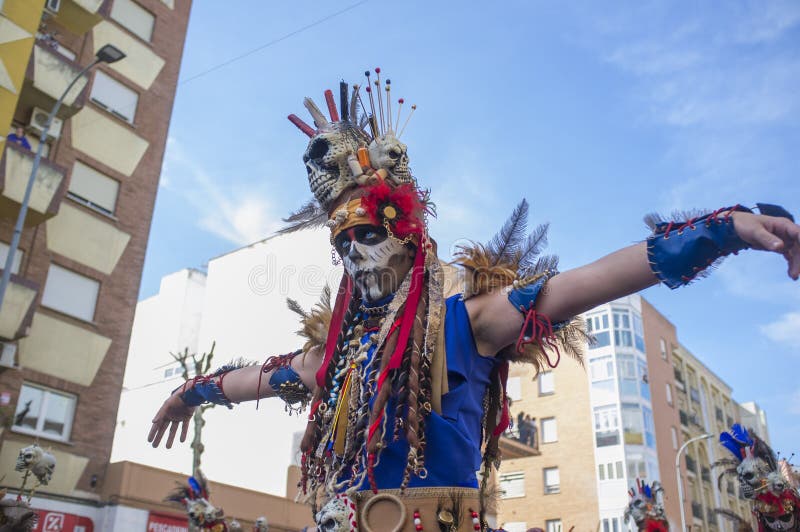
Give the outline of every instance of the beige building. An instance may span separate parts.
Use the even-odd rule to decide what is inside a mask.
[[[0,116],[0,267],[4,264],[41,131],[51,108],[72,80],[78,78],[48,131],[9,287],[0,314],[0,408],[4,423],[0,437],[0,471],[5,475],[3,486],[19,488],[19,477],[12,469],[20,448],[37,440],[42,447],[51,447],[58,463],[51,484],[38,488],[33,507],[63,511],[80,517],[101,503],[109,474],[109,458],[131,327],[191,5],[191,1],[155,0],[5,0],[0,4]],[[99,65],[79,76],[101,47],[109,43],[128,55],[120,62]],[[27,135],[28,145],[20,139],[19,128]]]

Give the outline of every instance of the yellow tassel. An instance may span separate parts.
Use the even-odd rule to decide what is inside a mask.
[[[344,452],[348,421],[347,418],[347,406],[349,403],[349,396],[351,380],[351,375],[356,365],[351,364],[350,368],[345,377],[339,397],[334,417],[334,422],[332,428],[332,436],[334,452],[338,455],[342,455]]]

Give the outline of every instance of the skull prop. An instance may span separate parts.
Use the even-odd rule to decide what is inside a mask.
[[[753,499],[759,491],[763,490],[767,481],[767,477],[771,470],[766,461],[759,457],[748,454],[737,467],[736,470],[740,486],[740,497],[747,499]]]
[[[268,532],[269,528],[267,518],[263,516],[261,516],[256,519],[254,527],[254,532]]]
[[[659,482],[653,482],[651,486],[637,478],[637,483],[638,491],[629,490],[629,494],[631,499],[624,513],[624,519],[626,522],[633,519],[639,530],[645,529],[648,520],[661,521],[665,521],[665,514],[663,505],[659,500],[658,493],[664,491]]]
[[[355,184],[355,179],[348,164],[348,157],[355,154],[360,143],[364,144],[367,140],[366,135],[359,129],[347,123],[336,122],[328,124],[325,128],[312,137],[303,156],[303,160],[308,174],[309,186],[316,199],[324,209],[328,209],[332,202],[348,187]]]
[[[15,467],[15,471],[30,471],[42,485],[47,485],[51,479],[56,463],[55,457],[35,444],[20,450]]]
[[[357,531],[356,512],[356,505],[346,494],[339,494],[327,503],[315,516],[316,525],[319,532],[332,532]]]
[[[411,182],[412,180],[409,168],[409,159],[406,145],[399,141],[392,132],[387,132],[384,136],[374,139],[369,147],[369,153],[371,166],[375,169],[385,169],[388,173],[388,178],[396,185]]]
[[[243,532],[243,528],[240,522],[234,518],[235,519],[232,519],[228,525],[228,531],[231,532]]]

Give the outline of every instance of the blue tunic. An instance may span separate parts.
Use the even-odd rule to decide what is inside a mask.
[[[428,473],[427,478],[411,477],[409,487],[478,487],[476,472],[481,468],[481,426],[483,415],[483,399],[490,382],[490,375],[497,361],[494,357],[483,357],[477,351],[466,307],[459,294],[447,299],[444,329],[449,392],[442,396],[442,413],[430,412],[425,421],[426,446],[425,451],[425,467]],[[382,450],[375,471],[375,478],[379,489],[400,488],[407,462],[408,444],[404,438],[390,443]],[[386,412],[390,416],[386,427],[393,427],[395,404],[391,400]],[[368,483],[364,482],[359,489],[369,489]]]

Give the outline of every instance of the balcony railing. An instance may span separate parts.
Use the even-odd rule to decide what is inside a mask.
[[[61,0],[59,9],[54,15],[54,20],[74,33],[81,36],[90,30],[103,19],[103,15],[109,15],[110,0]]]
[[[711,476],[710,469],[706,467],[701,467],[701,477],[704,482],[706,482],[710,483],[711,481]]]
[[[713,526],[717,524],[717,516],[715,512],[711,508],[707,508],[706,515],[708,524]]]
[[[16,220],[22,203],[29,178],[33,167],[34,153],[11,143],[6,143],[6,147],[0,160],[0,217]],[[57,214],[60,203],[64,196],[66,187],[65,170],[45,159],[41,159],[29,201],[29,207],[25,222],[26,226],[31,226],[39,224]]]
[[[531,446],[518,440],[517,438],[511,437],[506,433],[501,436],[499,442],[499,447],[503,457],[511,459],[518,458],[522,458],[534,456],[538,456],[541,454],[537,446]]]
[[[720,422],[724,422],[724,415],[722,409],[716,406],[715,410],[715,414],[716,420]]]
[[[703,511],[702,504],[698,502],[693,502],[691,503],[692,513],[693,517],[694,517],[701,520],[703,519]]]
[[[682,426],[688,426],[688,416],[685,411],[681,410],[679,410],[679,414],[680,422]]]
[[[26,72],[24,84],[20,96],[18,108],[33,111],[34,106],[48,113],[70,83],[83,69],[81,65],[67,58],[48,46],[41,43],[35,43]],[[62,120],[70,117],[79,111],[85,103],[88,83],[88,75],[84,74],[75,84],[65,98],[56,117]]]

